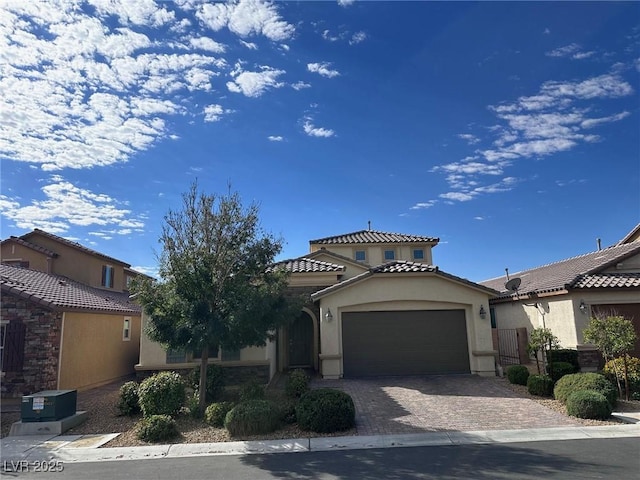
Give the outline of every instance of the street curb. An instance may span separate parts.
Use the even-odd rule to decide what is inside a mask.
[[[205,456],[266,454],[339,451],[382,448],[396,448],[426,446],[448,446],[478,444],[495,444],[567,440],[640,437],[640,423],[598,427],[562,427],[519,430],[460,431],[445,431],[414,434],[367,436],[324,437],[280,440],[160,445],[132,447],[98,448],[75,448],[70,441],[55,441],[49,438],[34,446],[26,445],[26,437],[13,437],[16,442],[13,448],[6,448],[3,443],[3,462],[57,460],[67,463],[75,463]]]

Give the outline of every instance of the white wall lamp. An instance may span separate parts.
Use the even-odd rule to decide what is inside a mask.
[[[487,314],[486,310],[485,310],[483,305],[481,305],[479,312],[479,314],[480,318],[484,320],[485,319]]]
[[[581,300],[580,303],[579,307],[580,311],[584,314],[587,314],[588,307],[587,306],[584,301],[585,300]]]
[[[327,309],[327,312],[325,314],[325,319],[327,322],[331,322],[333,320],[333,316],[330,310],[331,309]]]

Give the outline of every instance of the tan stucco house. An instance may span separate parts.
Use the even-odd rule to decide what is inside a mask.
[[[20,237],[11,237],[1,242],[0,286],[1,290],[0,333],[1,361],[0,369],[2,397],[13,397],[50,389],[86,389],[132,374],[139,357],[141,318],[141,308],[130,300],[127,288],[128,280],[138,274],[128,264],[42,230],[36,230]]]
[[[578,349],[583,369],[596,369],[600,359],[595,347],[584,343],[582,332],[593,316],[615,314],[622,315],[632,320],[638,337],[632,356],[640,356],[640,224],[619,242],[613,246],[535,268],[510,274],[510,279],[519,279],[518,290],[508,290],[505,286],[507,278],[503,276],[481,282],[484,286],[500,291],[490,302],[498,332],[509,329],[526,328],[529,333],[533,328],[543,327],[550,328],[563,348]]]
[[[235,370],[246,369],[267,381],[278,371],[301,367],[314,369],[326,378],[392,375],[455,373],[495,374],[495,359],[489,315],[489,300],[498,293],[492,289],[442,271],[432,263],[432,250],[439,242],[439,238],[366,230],[311,241],[309,255],[277,263],[271,268],[281,268],[290,272],[290,290],[308,296],[307,304],[288,327],[280,329],[275,340],[263,348],[247,348],[237,352],[220,352],[211,361]],[[199,362],[187,352],[169,352],[142,335],[140,361],[136,368],[140,373],[171,368],[194,368]]]

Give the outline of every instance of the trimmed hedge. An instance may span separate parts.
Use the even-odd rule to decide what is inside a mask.
[[[604,395],[599,392],[592,390],[577,390],[570,394],[567,399],[566,404],[568,414],[579,418],[590,419],[599,419],[603,420],[611,416],[612,410],[612,406]]]
[[[275,431],[279,426],[281,417],[281,413],[277,406],[270,401],[266,400],[250,400],[250,401],[238,404],[228,412],[225,418],[224,425],[232,436],[241,436],[268,433]]]
[[[527,381],[527,389],[530,394],[538,396],[552,396],[553,392],[554,382],[550,376],[546,375],[530,375]]]
[[[139,397],[139,384],[134,381],[129,381],[121,386],[119,392],[119,396],[118,409],[122,415],[126,415],[129,416],[134,415],[140,412]]]
[[[300,369],[296,369],[289,373],[286,384],[285,388],[285,392],[287,396],[294,398],[299,398],[307,392],[309,391],[309,377],[304,371]]]
[[[506,371],[508,380],[512,384],[527,385],[527,381],[530,374],[526,366],[522,365],[510,365]]]
[[[143,441],[152,442],[158,442],[168,440],[178,435],[179,434],[175,420],[170,415],[152,415],[142,419],[137,425],[137,437]]]
[[[205,411],[205,419],[206,423],[215,427],[223,427],[226,416],[231,409],[233,409],[235,405],[233,402],[226,402],[220,402],[214,403],[208,406]]]
[[[265,395],[265,390],[264,386],[254,381],[250,381],[242,386],[239,392],[239,398],[240,402],[246,402],[251,400],[255,400],[264,399]]]
[[[554,388],[554,397],[561,402],[566,404],[567,399],[573,392],[583,390],[592,390],[601,393],[607,400],[612,407],[615,406],[617,395],[617,390],[611,382],[606,379],[603,375],[590,372],[585,373],[579,373],[566,375],[557,382]]]
[[[553,363],[560,362],[566,362],[572,364],[574,368],[574,371],[570,373],[577,373],[580,369],[578,357],[578,351],[573,349],[553,349],[548,351],[548,355],[549,361]]]
[[[321,433],[328,433],[345,430],[352,428],[355,424],[355,407],[352,398],[345,392],[328,388],[322,388],[309,391],[302,396],[296,408],[296,414],[298,425],[301,429]]]
[[[146,417],[154,415],[173,415],[177,414],[185,403],[185,386],[182,379],[177,372],[164,371],[156,374],[143,380],[139,388],[139,404],[144,416]]]
[[[550,375],[554,383],[564,376],[570,374],[577,373],[574,365],[568,362],[559,361],[551,364],[547,365],[546,369],[548,374]]]

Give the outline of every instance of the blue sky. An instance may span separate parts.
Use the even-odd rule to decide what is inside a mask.
[[[263,2],[244,0],[227,3],[147,0],[35,1],[11,0],[0,5],[0,209],[2,238],[40,228],[76,241],[127,262],[141,271],[153,272],[164,214],[180,206],[181,196],[195,179],[206,193],[225,193],[229,182],[246,203],[259,202],[263,227],[286,241],[280,260],[306,254],[309,240],[372,227],[378,230],[440,237],[433,260],[442,270],[477,281],[528,268],[595,250],[597,237],[606,245],[614,244],[640,221],[640,3],[559,2]]]

